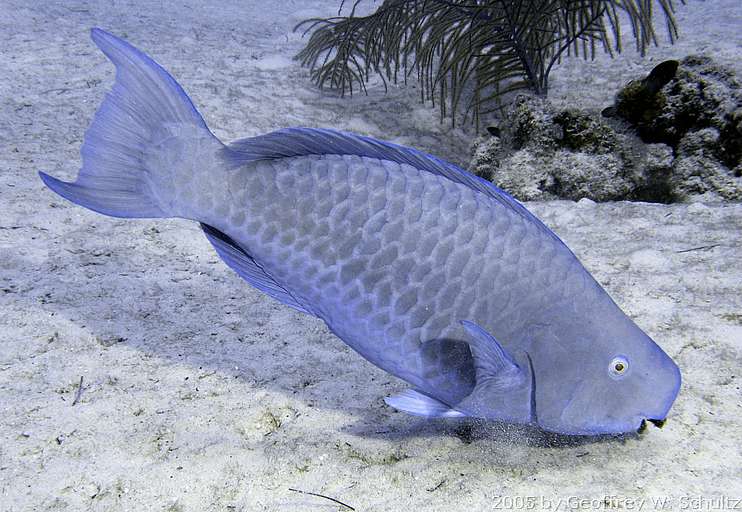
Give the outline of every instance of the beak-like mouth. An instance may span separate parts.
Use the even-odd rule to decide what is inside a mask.
[[[647,427],[647,422],[652,423],[656,428],[661,428],[666,424],[666,419],[653,419],[649,418],[647,419],[642,419],[639,428],[637,429],[637,433],[642,433],[646,431]]]

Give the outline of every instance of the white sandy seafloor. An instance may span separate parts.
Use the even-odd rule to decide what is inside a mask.
[[[69,204],[45,189],[35,174],[40,168],[67,180],[77,173],[82,136],[113,77],[113,68],[88,38],[90,26],[106,27],[151,54],[178,78],[218,137],[228,140],[292,125],[326,126],[365,133],[411,145],[459,163],[466,163],[472,133],[438,124],[435,111],[417,102],[413,86],[384,95],[380,86],[346,101],[316,91],[291,57],[304,43],[290,28],[305,17],[333,14],[337,1],[134,2],[92,3],[0,0],[0,429],[0,511],[324,511],[349,509],[323,498],[294,492],[290,488],[329,495],[362,511],[555,509],[630,510],[659,508],[651,499],[667,499],[665,511],[742,507],[742,413],[739,370],[742,357],[742,205],[552,202],[527,205],[563,238],[624,309],[675,359],[683,371],[683,386],[664,429],[651,428],[642,436],[604,442],[556,443],[533,432],[477,424],[469,437],[459,423],[423,420],[392,411],[381,399],[404,388],[403,383],[369,364],[327,331],[322,322],[284,307],[246,285],[218,259],[195,224],[179,220],[114,220]],[[742,74],[742,4],[737,0],[690,1],[679,13],[681,44],[654,51],[644,61],[631,52],[614,61],[603,58],[594,63],[565,62],[552,74],[553,100],[593,109],[606,106],[619,86],[663,59],[705,51]],[[81,376],[84,386],[74,406]]]

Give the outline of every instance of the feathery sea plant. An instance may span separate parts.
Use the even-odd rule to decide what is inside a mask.
[[[297,56],[305,66],[310,67],[313,81],[321,88],[338,89],[341,95],[359,90],[364,92],[372,72],[381,76],[386,89],[388,81],[406,80],[414,72],[420,84],[421,99],[438,102],[442,119],[449,115],[453,123],[463,105],[465,119],[469,116],[478,125],[480,117],[497,109],[497,102],[503,95],[516,90],[528,89],[540,96],[547,96],[549,73],[565,54],[592,59],[600,47],[612,56],[622,50],[621,20],[628,20],[638,50],[643,56],[649,45],[658,43],[653,24],[654,9],[657,5],[664,18],[670,43],[674,42],[678,34],[674,16],[674,0],[385,0],[374,13],[364,16],[354,15],[361,0],[356,0],[348,16],[340,16],[344,0],[336,17],[307,19],[295,27],[313,33],[306,46]]]

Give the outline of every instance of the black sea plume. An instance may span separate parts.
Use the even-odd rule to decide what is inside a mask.
[[[337,89],[341,94],[364,91],[372,73],[381,76],[385,84],[415,75],[419,81],[421,99],[439,103],[441,119],[449,116],[454,123],[458,112],[478,124],[480,116],[496,110],[499,99],[509,92],[526,89],[542,96],[547,96],[549,73],[565,54],[592,59],[600,47],[611,55],[622,51],[621,23],[628,21],[637,49],[643,54],[649,45],[658,43],[653,24],[653,12],[656,6],[664,18],[670,43],[679,35],[674,18],[674,0],[385,0],[375,12],[364,16],[355,15],[361,0],[356,0],[348,16],[308,19],[298,24],[296,28],[312,34],[308,44],[296,57],[311,68],[312,78],[321,88]]]

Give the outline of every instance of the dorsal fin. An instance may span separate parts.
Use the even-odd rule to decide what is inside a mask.
[[[285,289],[266,273],[254,259],[232,239],[222,232],[208,225],[202,223],[201,227],[207,238],[223,261],[247,282],[256,288],[277,300],[302,312],[311,315],[315,315],[309,308],[301,304],[290,292]]]
[[[238,140],[227,146],[227,159],[236,165],[252,161],[324,154],[353,155],[391,161],[412,166],[447,178],[484,194],[510,209],[536,225],[545,233],[563,245],[562,240],[514,198],[493,184],[458,167],[435,157],[414,149],[369,137],[328,129],[304,128],[299,127],[283,129],[255,137]]]

